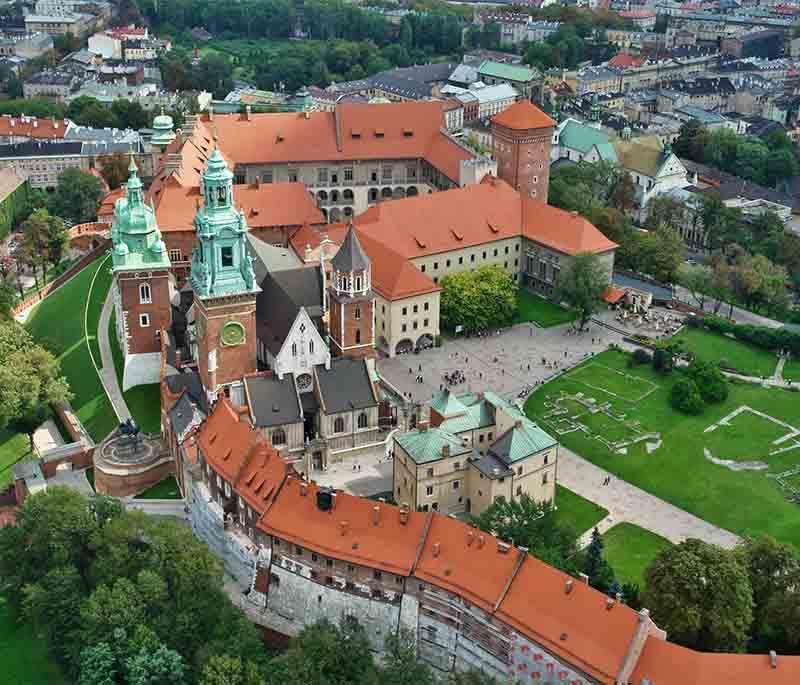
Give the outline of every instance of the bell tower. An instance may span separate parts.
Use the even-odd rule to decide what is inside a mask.
[[[371,289],[371,261],[364,252],[351,222],[344,242],[331,261],[331,277],[328,290],[329,296],[329,329],[332,355],[361,358],[374,356],[374,295]]]
[[[233,176],[217,147],[212,154],[202,177],[203,206],[198,208],[194,221],[198,244],[193,249],[190,279],[194,294],[196,357],[200,376],[208,396],[213,400],[219,390],[241,382],[243,376],[256,371],[256,297],[260,289],[256,282],[251,258],[247,252],[246,236],[248,229],[243,212],[237,210],[233,203]]]

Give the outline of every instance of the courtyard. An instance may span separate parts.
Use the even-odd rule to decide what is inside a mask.
[[[661,377],[648,365],[628,367],[629,354],[609,349],[537,389],[525,404],[526,413],[559,439],[561,444],[611,473],[704,520],[743,536],[767,533],[784,542],[800,545],[800,507],[790,501],[771,475],[800,467],[800,441],[794,439],[800,420],[800,396],[790,391],[732,382],[728,399],[719,405],[708,405],[700,416],[689,416],[672,409],[668,395],[680,372]],[[764,464],[756,469],[752,462]]]

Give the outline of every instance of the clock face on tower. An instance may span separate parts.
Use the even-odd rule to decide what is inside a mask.
[[[223,346],[235,346],[244,343],[246,339],[246,333],[244,327],[238,321],[228,321],[223,327],[220,334],[220,341]]]

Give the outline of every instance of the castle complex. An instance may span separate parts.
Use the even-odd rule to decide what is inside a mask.
[[[520,549],[442,514],[478,511],[498,496],[553,499],[558,444],[512,405],[493,394],[453,396],[445,390],[430,402],[430,416],[394,442],[396,506],[317,486],[312,476],[332,463],[384,444],[397,418],[380,394],[374,358],[432,345],[439,334],[440,278],[488,264],[504,269],[520,284],[546,294],[575,254],[597,253],[610,277],[616,246],[584,218],[547,206],[547,162],[552,121],[529,103],[517,103],[499,116],[498,174],[471,178],[480,162],[442,133],[431,103],[344,107],[334,113],[212,116],[166,144],[161,169],[146,199],[134,165],[124,195],[116,202],[112,235],[117,332],[125,357],[125,387],[161,379],[162,433],[174,460],[176,477],[189,505],[192,528],[223,560],[248,617],[274,636],[291,636],[320,618],[357,617],[380,654],[387,634],[404,627],[416,635],[419,657],[443,673],[475,667],[505,682],[582,685],[789,684],[798,658],[697,653],[670,643],[644,610],[638,612],[541,562]],[[383,187],[396,199],[383,203]],[[347,223],[324,225],[346,215]]]

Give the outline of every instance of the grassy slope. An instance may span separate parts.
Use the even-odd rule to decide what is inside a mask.
[[[616,577],[620,583],[637,583],[640,588],[644,588],[644,571],[658,553],[671,546],[669,541],[649,531],[629,523],[621,523],[614,526],[602,536],[604,544],[604,556],[614,570]]]
[[[724,359],[728,366],[746,375],[773,376],[777,363],[777,357],[773,352],[752,346],[737,340],[710,331],[686,328],[674,338],[684,342],[687,349],[693,353],[701,360],[716,362]]]
[[[643,445],[631,447],[626,455],[612,453],[597,440],[578,432],[561,435],[561,442],[567,447],[618,476],[704,519],[742,535],[768,533],[779,540],[800,546],[800,507],[787,501],[775,483],[761,471],[735,472],[709,462],[703,455],[706,438],[704,429],[737,407],[745,404],[796,425],[800,425],[800,402],[796,393],[741,384],[731,384],[729,400],[720,405],[707,406],[702,415],[695,417],[679,414],[669,405],[669,392],[679,374],[662,379],[648,367],[626,368],[627,354],[610,351],[596,356],[588,363],[600,363],[658,383],[659,389],[640,402],[633,403],[611,398],[611,403],[616,409],[641,422],[642,429],[662,432],[663,445],[655,452],[648,455]],[[538,389],[526,403],[526,413],[548,429],[548,424],[540,418],[548,411],[544,406],[547,395],[556,395],[561,390],[608,398],[571,379],[568,374]],[[800,462],[800,449],[767,459],[771,471],[780,471]],[[764,458],[767,446],[745,437],[745,443],[735,447]]]
[[[52,661],[47,653],[44,641],[38,637],[30,624],[17,622],[16,617],[4,598],[0,596],[0,664],[2,664],[2,682],[17,685],[59,685],[65,682],[64,678],[56,664]]]
[[[13,465],[29,454],[29,444],[27,436],[14,433],[8,430],[0,430],[0,490],[2,490],[13,481]]]
[[[609,513],[606,509],[580,496],[561,485],[557,485],[555,502],[557,509],[556,515],[559,522],[569,523],[575,531],[579,535],[592,528]]]
[[[549,327],[574,321],[576,317],[574,313],[522,288],[519,291],[519,309],[517,315],[517,322],[532,321],[543,327]]]
[[[123,393],[124,398],[128,407],[138,426],[147,433],[160,433],[161,426],[160,415],[160,392],[159,383],[133,387]],[[108,332],[112,355],[119,385],[122,389],[123,381],[124,362],[123,356],[118,344],[116,332],[116,317],[113,311],[109,321],[109,328]]]
[[[181,494],[174,476],[170,475],[165,479],[135,496],[138,499],[169,499],[173,500],[182,499]]]
[[[109,264],[101,257],[83,270],[67,284],[48,297],[32,311],[25,326],[38,342],[44,345],[59,357],[63,373],[69,381],[73,394],[72,406],[95,441],[101,441],[116,425],[116,417],[92,364],[84,330],[84,310],[94,274],[99,271],[88,310],[88,331],[96,331],[102,305],[110,284]],[[89,344],[93,346],[95,354],[99,357],[95,335],[90,333]]]

